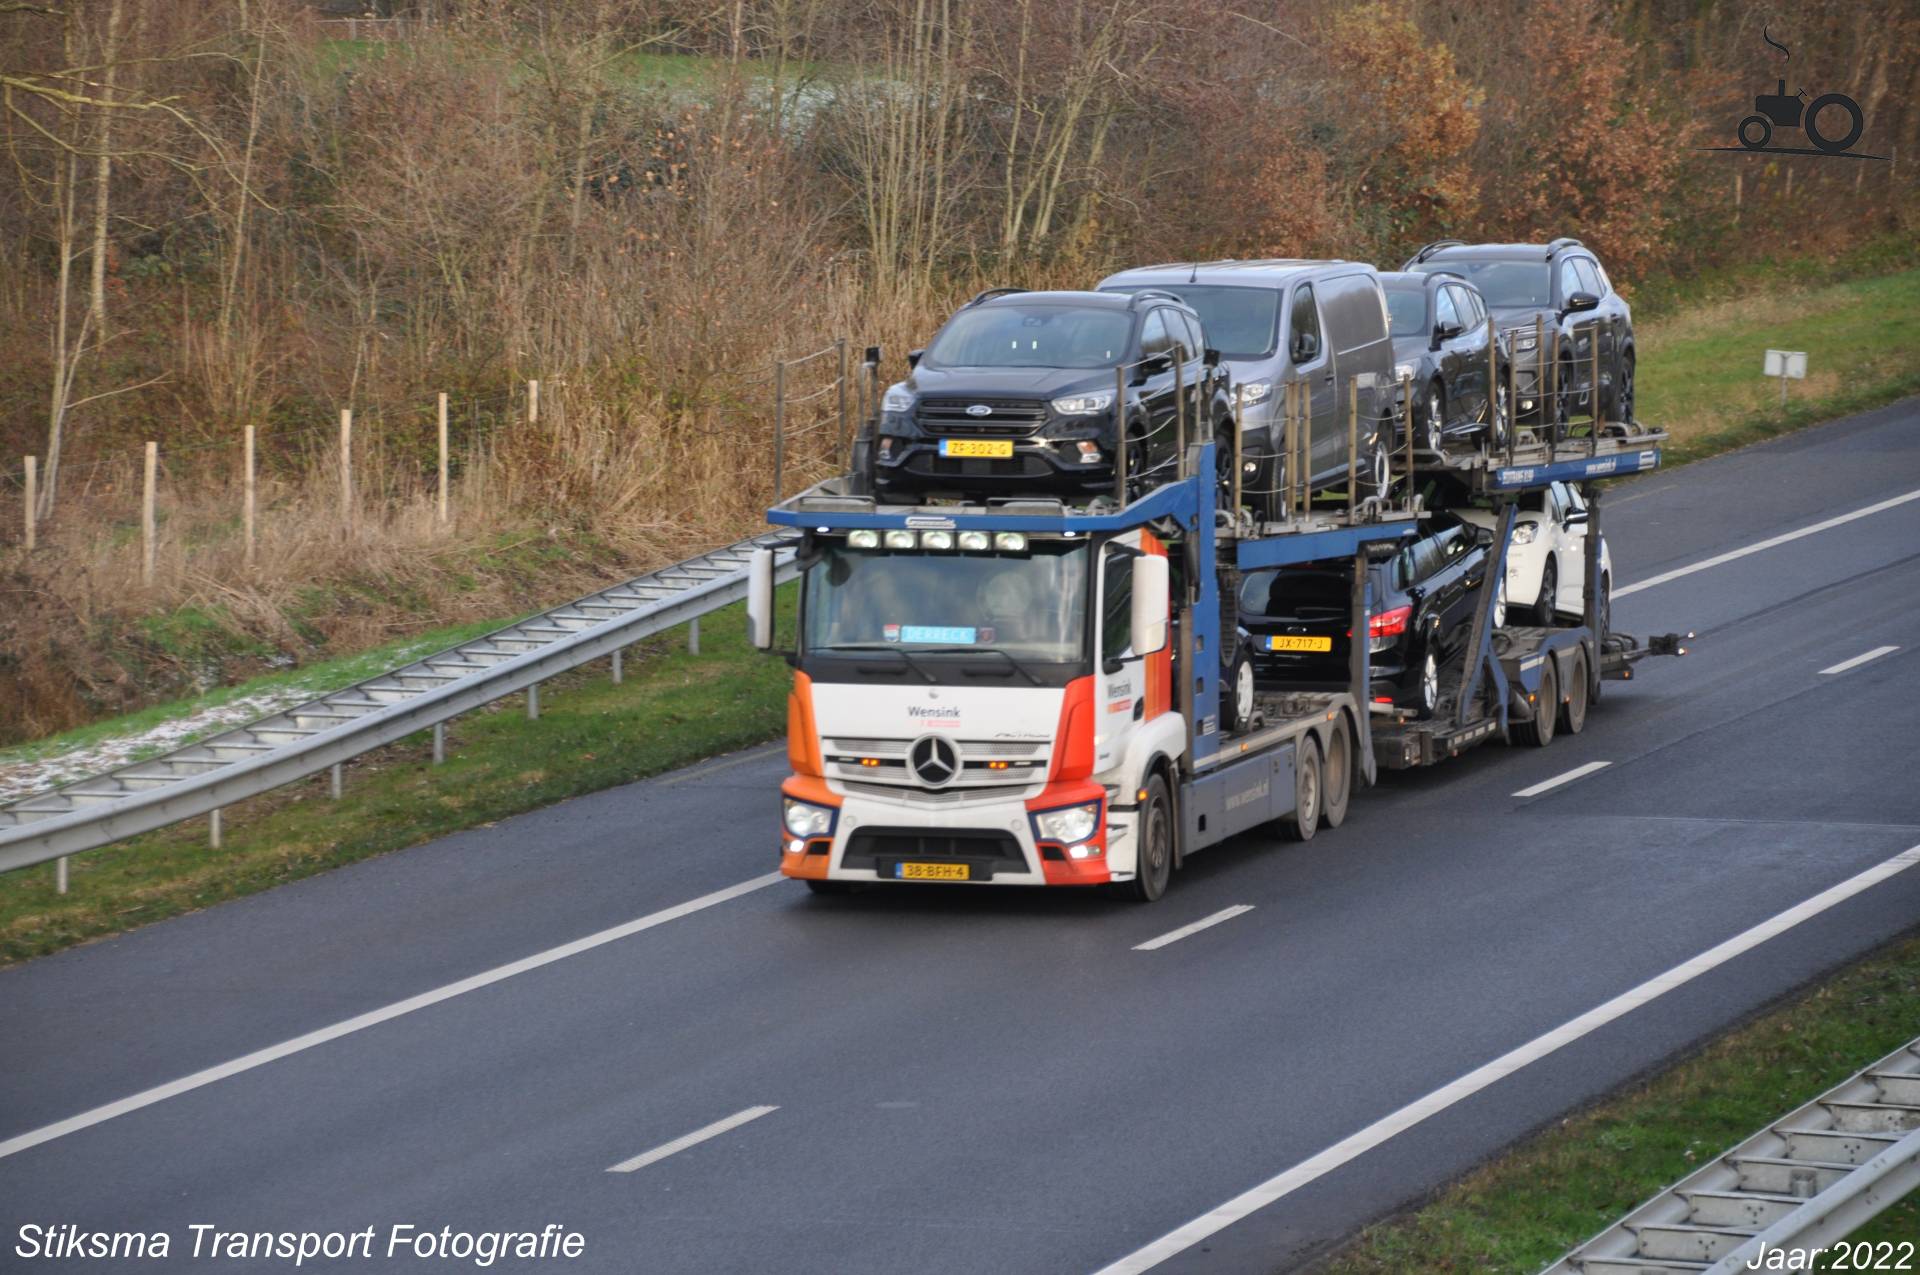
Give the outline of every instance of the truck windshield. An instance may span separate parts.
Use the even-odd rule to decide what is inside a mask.
[[[1416,265],[1415,270],[1424,273],[1439,271],[1463,275],[1479,288],[1488,306],[1493,309],[1530,308],[1549,307],[1552,297],[1552,280],[1550,267],[1544,263],[1505,261],[1471,261],[1450,260]]]
[[[804,642],[807,655],[895,648],[923,668],[938,671],[945,681],[952,665],[965,665],[976,677],[983,667],[1005,677],[1014,670],[1006,659],[967,660],[962,657],[996,652],[1031,670],[1049,665],[1078,667],[1086,660],[1087,542],[1034,541],[1025,554],[858,550],[832,544],[804,574]]]
[[[1171,292],[1199,314],[1206,343],[1229,359],[1256,359],[1270,354],[1275,346],[1282,293],[1280,289],[1245,286],[1175,284],[1117,284],[1102,290],[1131,293],[1150,288]]]
[[[1105,308],[1046,305],[1025,306],[1002,304],[962,311],[943,328],[923,358],[930,367],[1005,367],[1078,368],[1109,367],[1126,360],[1133,316],[1125,311]]]

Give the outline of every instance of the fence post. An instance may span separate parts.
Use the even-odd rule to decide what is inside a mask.
[[[773,464],[774,504],[778,506],[783,496],[784,434],[784,362],[776,358],[774,373],[775,413],[775,431]]]
[[[440,391],[437,402],[438,489],[438,522],[444,526],[448,520],[448,474],[449,470],[448,455],[448,395]]]
[[[530,426],[537,425],[539,417],[539,381],[535,379],[530,379],[527,384],[527,422]]]
[[[256,511],[256,427],[250,424],[244,427],[243,456],[243,501],[244,563],[250,569],[255,563]]]
[[[342,407],[339,418],[339,465],[340,491],[339,495],[340,517],[343,528],[350,529],[352,524],[352,486],[351,461],[352,409]]]
[[[848,348],[846,338],[842,337],[835,341],[838,355],[838,391],[837,395],[839,423],[838,455],[843,458],[849,457],[850,440],[848,433]]]
[[[145,443],[142,519],[143,553],[142,582],[146,585],[152,585],[155,572],[156,555],[155,538],[155,488],[157,472],[157,442],[150,440]]]
[[[24,544],[27,551],[33,551],[36,546],[37,459],[33,456],[26,456],[25,464]]]

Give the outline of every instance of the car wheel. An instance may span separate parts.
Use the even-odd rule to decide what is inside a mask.
[[[1615,397],[1615,402],[1617,417],[1622,424],[1631,425],[1634,419],[1635,399],[1635,357],[1630,349],[1624,354],[1619,374]]]
[[[1440,452],[1444,438],[1444,389],[1437,379],[1430,384],[1427,394],[1424,427],[1423,444],[1427,451]]]
[[[1490,446],[1493,450],[1505,451],[1512,418],[1508,387],[1503,383],[1496,389],[1494,416],[1489,433]]]
[[[1570,666],[1569,683],[1565,700],[1560,712],[1560,724],[1569,736],[1580,734],[1583,729],[1588,705],[1589,682],[1585,650],[1578,650]]]
[[[1174,834],[1172,802],[1164,779],[1156,772],[1146,783],[1146,796],[1140,807],[1138,828],[1139,850],[1136,874],[1131,886],[1131,897],[1140,902],[1154,902],[1163,896],[1170,880],[1173,856]]]
[[[1229,733],[1237,733],[1246,729],[1251,723],[1254,709],[1255,677],[1252,661],[1243,646],[1236,652],[1223,690],[1221,710],[1223,728]]]
[[[1281,819],[1283,831],[1294,840],[1310,841],[1319,827],[1323,793],[1323,770],[1319,746],[1311,735],[1302,735],[1296,744],[1295,761],[1296,794],[1294,811]]]
[[[1322,823],[1329,829],[1337,828],[1343,823],[1351,794],[1353,767],[1352,751],[1345,717],[1336,717],[1330,734],[1322,769],[1324,794],[1322,805]]]
[[[1420,667],[1417,691],[1420,717],[1431,718],[1438,709],[1440,671],[1437,650],[1437,634],[1430,631]]]
[[[1391,451],[1385,440],[1377,436],[1368,461],[1368,495],[1383,502],[1389,497],[1392,488]]]
[[[1550,557],[1544,568],[1532,616],[1533,622],[1540,627],[1554,627],[1557,623],[1556,613],[1557,601],[1557,570],[1554,562]]]
[[[1541,682],[1534,705],[1534,715],[1532,721],[1516,723],[1514,733],[1519,742],[1543,748],[1552,741],[1559,710],[1558,686],[1552,658],[1544,662]]]
[[[1215,453],[1215,471],[1223,506],[1232,489],[1233,465],[1233,426],[1230,420],[1217,425],[1214,437]]]

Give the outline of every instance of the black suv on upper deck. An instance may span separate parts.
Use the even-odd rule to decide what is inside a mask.
[[[1594,254],[1575,238],[1558,238],[1547,244],[1469,244],[1445,239],[1425,246],[1402,269],[1413,272],[1447,272],[1461,275],[1478,287],[1499,328],[1504,350],[1514,364],[1518,416],[1563,428],[1571,414],[1591,411],[1594,345],[1598,341],[1600,403],[1605,420],[1633,421],[1635,352],[1630,307],[1612,286]],[[1542,375],[1548,357],[1558,360],[1553,381],[1554,403],[1544,405]],[[1536,319],[1539,323],[1541,349],[1536,347]]]
[[[1116,368],[1125,368],[1124,397],[1129,474],[1145,477],[1171,466],[1179,386],[1186,392],[1184,419],[1190,441],[1201,439],[1198,421],[1225,445],[1219,464],[1231,468],[1232,417],[1224,376],[1205,347],[1198,315],[1169,293],[1055,292],[995,289],[980,294],[954,314],[924,350],[910,352],[911,375],[886,390],[870,463],[872,491],[883,502],[929,494],[985,495],[1050,494],[1075,499],[1113,492],[1114,481]]]

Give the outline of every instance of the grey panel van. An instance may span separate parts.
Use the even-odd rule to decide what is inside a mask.
[[[1269,259],[1164,264],[1124,270],[1100,281],[1100,291],[1166,290],[1199,314],[1208,343],[1219,351],[1235,388],[1246,387],[1243,447],[1247,457],[1246,490],[1273,490],[1281,485],[1282,386],[1295,380],[1308,384],[1311,404],[1311,489],[1344,484],[1347,478],[1349,404],[1357,382],[1361,495],[1384,495],[1389,481],[1394,364],[1385,296],[1376,270],[1368,264],[1333,260]]]

